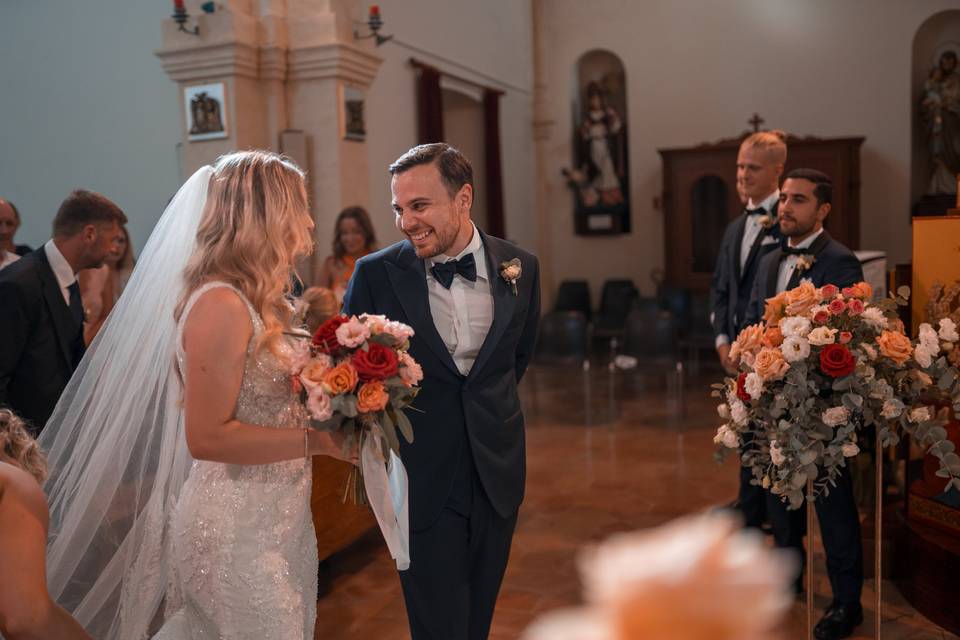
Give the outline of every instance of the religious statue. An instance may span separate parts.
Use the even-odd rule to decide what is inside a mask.
[[[624,166],[622,148],[623,126],[619,114],[607,104],[599,84],[592,82],[587,86],[586,95],[587,99],[580,127],[580,137],[584,148],[580,155],[581,161],[581,169],[589,180],[589,185],[596,193],[601,204],[614,205],[624,202],[621,179],[624,174]]]
[[[941,55],[937,66],[930,73],[924,84],[919,109],[920,115],[927,137],[932,169],[927,195],[957,194],[957,176],[960,172],[960,75],[957,71],[957,53],[949,49]]]
[[[220,104],[218,100],[205,92],[201,92],[191,99],[190,105],[192,116],[192,124],[189,133],[192,135],[209,133],[223,131],[224,129],[220,112]]]

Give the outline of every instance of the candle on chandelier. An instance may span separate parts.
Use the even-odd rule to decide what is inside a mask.
[[[369,9],[369,18],[380,18],[380,10],[378,5],[371,5]]]
[[[173,0],[174,10],[177,11],[185,11],[185,0]]]

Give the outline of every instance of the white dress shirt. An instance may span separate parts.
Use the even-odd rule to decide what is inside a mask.
[[[740,261],[741,271],[745,266],[752,246],[756,239],[763,229],[758,215],[748,215],[745,223],[744,232],[741,244],[740,253]],[[779,189],[756,205],[752,200],[748,200],[747,209],[756,209],[761,208],[765,210],[768,215],[772,212],[774,207],[779,200],[780,194]]]
[[[61,292],[68,307],[70,304],[70,295],[69,288],[76,280],[75,273],[52,239],[45,243],[44,248],[48,261],[57,281],[61,288]]]
[[[785,259],[781,260],[779,266],[776,292],[779,293],[785,291],[790,280],[795,270],[800,256],[794,255],[787,255]],[[804,249],[810,247],[815,240],[822,234],[824,228],[822,228],[796,245],[791,245],[797,248]]]
[[[15,253],[4,250],[0,255],[0,270],[7,266],[20,259],[20,256]]]
[[[466,248],[453,258],[444,254],[425,260],[425,266],[430,310],[436,328],[460,373],[465,376],[470,372],[493,320],[493,302],[484,246],[478,231],[474,225],[472,239]],[[444,288],[432,275],[431,268],[435,263],[444,263],[450,260],[458,260],[469,254],[473,254],[476,263],[477,281],[472,283],[456,273],[449,289]]]

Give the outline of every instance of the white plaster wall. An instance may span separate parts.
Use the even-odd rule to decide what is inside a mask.
[[[911,57],[914,33],[931,14],[957,6],[955,0],[812,0],[804,3],[787,0],[646,0],[637,3],[618,0],[546,0],[542,20],[549,116],[555,123],[548,143],[548,206],[557,216],[552,235],[555,279],[589,276],[596,299],[604,278],[630,276],[649,294],[652,290],[649,271],[663,265],[663,214],[652,206],[662,187],[661,163],[657,148],[692,145],[741,133],[754,110],[767,120],[765,126],[785,129],[797,135],[866,136],[861,157],[861,248],[887,250],[891,265],[910,260]],[[628,88],[633,234],[616,238],[577,237],[571,233],[571,198],[559,170],[570,163],[570,99],[573,66],[581,54],[596,47],[616,52],[625,65]]]
[[[153,51],[160,46],[160,22],[169,15],[172,3],[113,0],[66,1],[2,0],[0,8],[0,195],[15,202],[24,220],[16,240],[36,247],[49,237],[51,221],[62,199],[74,188],[89,188],[103,193],[125,210],[136,251],[140,250],[166,204],[179,186],[176,144],[179,138],[181,102],[175,86],[163,72]]]

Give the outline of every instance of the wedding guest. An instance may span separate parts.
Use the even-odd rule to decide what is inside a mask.
[[[338,302],[342,301],[354,269],[355,261],[372,252],[376,246],[376,238],[372,223],[366,210],[358,206],[344,208],[338,216],[335,225],[335,236],[333,242],[333,254],[327,257],[322,263],[317,285],[333,290]]]
[[[330,318],[339,313],[340,309],[340,304],[332,290],[322,287],[309,287],[303,294],[301,299],[305,307],[304,322],[312,335],[320,325]]]
[[[3,569],[3,578],[0,582],[0,636],[10,640],[53,638],[66,640],[91,638],[63,608],[51,600],[46,583],[46,546],[49,515],[46,498],[40,486],[46,475],[46,459],[22,421],[10,410],[0,408],[0,565]]]
[[[848,287],[864,280],[860,262],[850,250],[832,238],[823,228],[823,222],[832,209],[832,182],[826,174],[810,169],[795,169],[788,174],[780,190],[779,225],[786,242],[763,258],[759,265],[747,314],[747,324],[761,321],[765,299],[795,288],[805,279],[817,287],[832,284],[840,288]],[[860,535],[860,525],[849,465],[842,468],[835,487],[831,487],[829,495],[817,498],[815,504],[826,555],[827,570],[833,594],[832,604],[813,630],[817,640],[830,640],[848,637],[864,618],[860,600],[863,583],[863,556]],[[766,505],[777,547],[794,549],[803,557],[804,509],[789,511],[779,497],[767,492]]]
[[[115,244],[111,249],[103,265],[96,269],[87,269],[79,272],[77,276],[85,311],[84,330],[84,340],[86,345],[90,344],[102,326],[126,285],[132,273],[135,262],[128,231],[124,225]]]
[[[28,245],[15,245],[14,236],[21,223],[18,210],[12,203],[0,197],[0,270],[33,250]]]
[[[0,272],[0,337],[0,406],[8,406],[30,424],[35,433],[39,433],[50,416],[61,393],[83,355],[83,305],[76,275],[80,270],[99,267],[103,264],[127,220],[120,208],[104,196],[90,191],[76,190],[63,201],[53,221],[53,237],[43,246]]]
[[[746,208],[727,227],[723,237],[711,284],[712,319],[717,353],[724,368],[731,373],[736,372],[736,365],[729,360],[730,343],[746,324],[746,309],[760,259],[778,245],[780,236],[776,221],[779,198],[778,182],[787,158],[786,135],[779,131],[765,131],[751,134],[741,144],[737,159],[737,193]],[[760,528],[766,520],[764,490],[751,482],[752,474],[748,468],[741,466],[737,501],[733,504],[741,514],[747,527]],[[745,449],[753,445],[748,441],[743,444]]]

